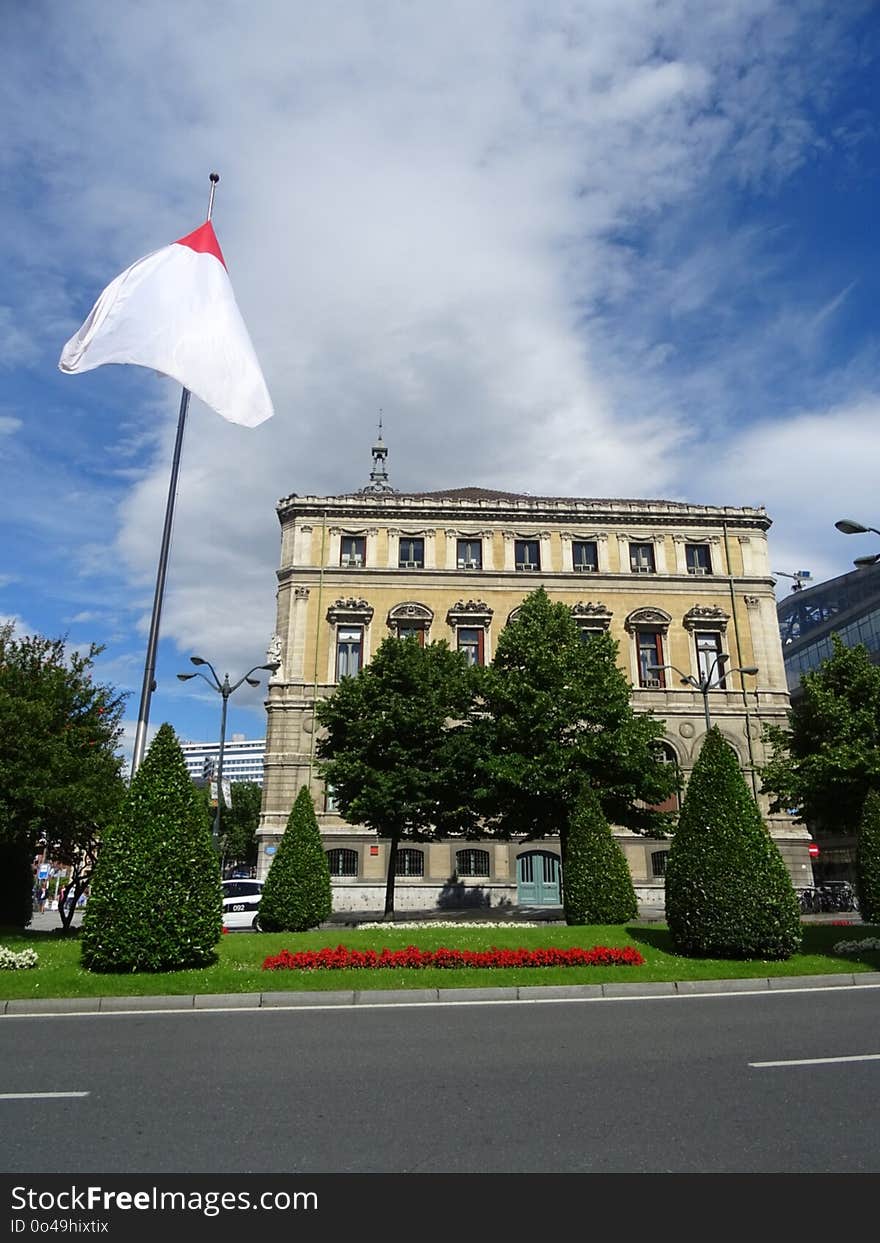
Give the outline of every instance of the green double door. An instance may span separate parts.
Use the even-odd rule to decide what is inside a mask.
[[[548,852],[535,851],[522,854],[517,859],[517,900],[520,905],[559,905],[561,900],[560,873],[560,865],[558,856]]]

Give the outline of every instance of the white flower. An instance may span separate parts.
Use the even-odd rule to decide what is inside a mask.
[[[0,970],[9,970],[35,968],[39,965],[39,960],[36,952],[32,949],[27,949],[17,952],[0,945]]]
[[[487,921],[437,921],[424,921],[402,922],[383,921],[363,923],[357,926],[361,929],[383,929],[410,930],[433,929],[494,929],[515,927],[520,928],[535,928],[543,925],[522,921],[491,922]]]

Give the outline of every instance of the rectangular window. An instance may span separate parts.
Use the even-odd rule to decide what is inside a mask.
[[[664,878],[666,874],[666,868],[669,852],[668,850],[653,851],[651,855],[652,875],[655,878]]]
[[[397,626],[397,636],[399,639],[414,638],[419,644],[419,646],[424,647],[425,639],[425,628],[422,624],[401,622]]]
[[[579,572],[594,572],[598,571],[597,543],[589,541],[573,541],[572,550],[573,570]]]
[[[337,641],[336,650],[337,654],[336,669],[337,681],[346,676],[354,676],[361,670],[363,645],[363,627],[340,627],[337,632]]]
[[[636,573],[655,573],[654,545],[650,543],[632,543],[629,545],[631,572]]]
[[[707,575],[712,573],[710,549],[708,545],[700,544],[686,544],[685,549],[687,573],[697,575]]]
[[[527,540],[515,540],[515,566],[517,571],[538,571],[540,567],[540,546],[539,541]]]
[[[456,861],[455,870],[460,877],[490,877],[490,857],[488,851],[480,849],[465,849],[456,852]]]
[[[338,809],[334,787],[328,783],[325,786],[324,810],[328,813],[335,813]]]
[[[365,564],[366,536],[342,536],[340,543],[340,566],[354,568]]]
[[[415,876],[419,877],[424,875],[424,852],[420,850],[404,848],[398,850],[396,858],[397,862],[396,872],[398,876]]]
[[[639,685],[644,688],[662,688],[666,685],[663,656],[662,635],[660,630],[648,629],[638,630],[637,636],[639,671]]]
[[[477,540],[458,539],[456,551],[457,568],[475,570],[482,569],[482,542]]]
[[[718,631],[711,632],[695,632],[695,638],[698,672],[698,678],[703,683],[709,682],[718,683],[719,689],[727,689],[723,673],[723,664],[718,661],[721,651],[721,636]]]
[[[399,542],[399,568],[424,568],[424,538],[402,537]]]
[[[457,649],[465,653],[468,665],[484,665],[484,632],[482,628],[464,628],[460,627],[457,631]]]

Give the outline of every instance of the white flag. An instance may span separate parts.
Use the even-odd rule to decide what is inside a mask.
[[[274,410],[257,357],[237,305],[221,251],[211,221],[206,221],[198,230],[132,264],[103,291],[85,322],[63,349],[58,367],[67,374],[83,372],[111,363],[145,366],[175,379],[223,417],[236,424],[253,427],[270,417]]]

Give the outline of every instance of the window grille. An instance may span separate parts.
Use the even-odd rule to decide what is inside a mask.
[[[358,876],[358,856],[356,850],[345,848],[337,848],[326,851],[329,869],[331,876]]]
[[[490,877],[490,857],[488,851],[477,849],[468,849],[456,851],[456,872],[463,877]]]
[[[424,876],[424,851],[404,848],[397,851],[397,863],[396,867],[397,875],[419,877]]]
[[[666,867],[669,854],[669,850],[653,851],[651,855],[652,876],[655,878],[664,878],[666,874]]]

